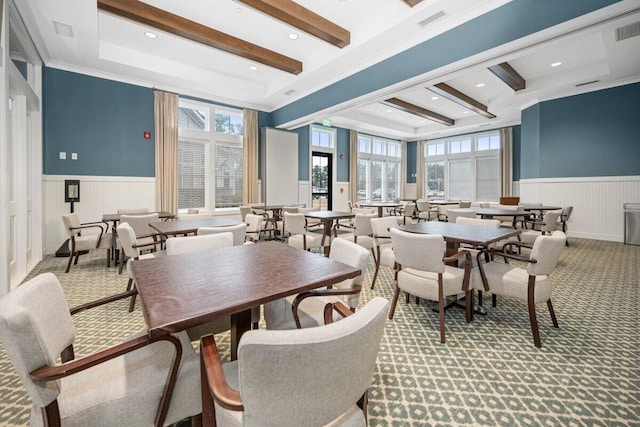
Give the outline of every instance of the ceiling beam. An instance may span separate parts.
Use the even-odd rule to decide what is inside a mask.
[[[390,98],[380,102],[381,104],[398,109],[405,112],[422,117],[447,126],[453,126],[456,122],[452,119],[437,113],[402,100],[397,98]]]
[[[418,4],[424,0],[403,0],[404,2],[405,3],[411,7],[413,7],[417,5]]]
[[[496,116],[488,111],[487,106],[479,102],[459,91],[450,86],[445,83],[439,83],[435,85],[427,87],[427,88],[435,93],[456,103],[463,106],[468,109],[473,111],[488,118],[495,118]]]
[[[296,60],[221,32],[190,20],[154,7],[136,0],[97,0],[99,9],[130,20],[224,51],[296,75],[302,72],[302,63]]]
[[[290,0],[235,0],[272,17],[340,48],[343,48],[350,44],[350,32],[308,9]]]
[[[510,87],[515,91],[518,91],[526,88],[526,83],[524,78],[512,67],[506,62],[501,63],[487,68]]]

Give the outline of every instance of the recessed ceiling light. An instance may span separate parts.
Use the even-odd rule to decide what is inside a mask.
[[[468,111],[463,111],[463,114],[467,114],[470,112]]]
[[[556,67],[562,65],[562,62],[554,62],[556,63],[553,63],[549,66],[553,67]]]
[[[157,37],[157,35],[155,33],[148,31],[144,33],[145,36],[151,39],[156,39]]]
[[[437,100],[440,98],[438,96],[434,96],[430,99],[433,100]]]
[[[426,120],[421,120],[420,123],[426,123]]]
[[[479,87],[483,87],[486,85],[483,83],[479,83],[475,85],[477,86],[475,87],[481,88]]]
[[[250,66],[249,69],[253,71],[257,71],[258,69],[258,67],[254,65]]]
[[[389,113],[390,113],[394,111],[391,109],[386,109],[386,112]]]
[[[288,38],[292,40],[294,40],[298,39],[299,36],[298,35],[294,33],[290,33],[289,35],[288,33]]]

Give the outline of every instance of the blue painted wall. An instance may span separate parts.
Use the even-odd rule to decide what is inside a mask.
[[[155,177],[154,116],[154,102],[152,89],[45,67],[43,75],[43,174],[66,175],[128,176]],[[143,139],[143,131],[151,131],[152,139]],[[67,160],[59,160],[60,151],[67,153]],[[71,160],[71,152],[78,153],[78,160]]]
[[[519,181],[520,179],[521,140],[521,126],[517,125],[512,127],[512,172],[513,176],[512,177],[513,181]]]
[[[522,115],[522,145],[520,178],[526,178],[616,176],[640,175],[640,86],[640,82],[618,87],[540,103],[525,110]]]
[[[474,55],[537,32],[620,1],[618,0],[515,0],[444,33],[350,76],[273,112],[274,125],[279,125],[367,94],[371,92],[414,77],[454,62]]]
[[[298,167],[298,176],[299,181],[309,181],[310,179],[309,173],[310,167],[310,126],[304,126],[292,131],[298,134],[298,154],[299,158]],[[287,167],[284,164],[283,167]]]
[[[336,152],[336,162],[333,166],[337,168],[337,181],[349,181],[349,161],[350,157],[349,144],[349,129],[333,127],[337,131]],[[298,136],[298,154],[299,156],[298,171],[300,181],[310,181],[309,173],[310,167],[309,161],[310,155],[310,126],[307,125],[293,130]],[[343,159],[340,159],[340,154],[343,154]]]
[[[411,142],[407,142],[407,171],[406,182],[411,184],[412,183],[416,183],[417,179],[415,175],[417,166],[417,144],[416,140]]]
[[[337,182],[348,182],[349,180],[350,145],[349,136],[350,132],[349,129],[341,128],[337,128],[337,166]],[[340,156],[344,157],[341,160]]]

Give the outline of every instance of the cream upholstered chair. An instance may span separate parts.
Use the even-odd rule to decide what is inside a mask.
[[[371,225],[371,220],[378,217],[376,213],[371,213],[367,214],[356,214],[353,220],[353,226],[337,223],[334,227],[334,236],[338,238],[338,230],[349,230],[351,233],[344,233],[339,235],[339,237],[355,243],[371,251],[375,259],[376,255],[375,248],[375,242],[373,238],[373,231]]]
[[[241,245],[245,243],[246,237],[247,223],[241,223],[239,224],[230,226],[210,227],[200,227],[197,231],[197,235],[217,234],[221,233],[230,232],[233,234],[233,246]]]
[[[329,245],[331,242],[323,242],[323,235],[318,233],[309,232],[307,229],[306,221],[304,213],[287,213],[286,211],[283,215],[285,219],[286,227],[290,234],[288,241],[289,245],[300,249],[307,250],[315,248],[320,248],[324,245]]]
[[[329,289],[320,289],[302,293],[264,304],[264,313],[267,329],[290,329],[317,326],[340,319],[339,314],[333,310],[325,312],[325,308],[328,304],[332,305],[341,304],[354,312],[357,307],[369,257],[368,250],[354,243],[342,238],[335,238],[331,244],[330,259],[352,266],[361,270],[361,274],[354,278],[335,284]],[[332,317],[324,317],[330,313]]]
[[[245,236],[249,241],[256,242],[260,240],[260,237],[263,230],[263,216],[249,213],[250,214],[246,214],[244,220],[247,225]]]
[[[125,208],[123,209],[118,209],[117,212],[120,215],[138,214],[142,214],[149,213],[149,209],[147,208]]]
[[[470,253],[465,251],[458,252],[451,256],[445,257],[446,246],[443,236],[435,234],[423,234],[409,233],[393,228],[390,232],[396,260],[399,270],[397,276],[395,293],[388,318],[392,319],[401,290],[418,297],[438,302],[439,311],[440,337],[441,342],[445,343],[445,301],[446,297],[465,293],[467,297],[466,304],[466,313],[468,322],[472,320],[472,291],[470,287],[471,257]],[[447,262],[456,261],[462,257],[466,258],[464,269],[447,266]]]
[[[415,203],[405,203],[402,209],[396,211],[398,225],[404,225],[408,223],[411,224],[414,216],[416,205]]]
[[[287,237],[287,232],[284,217],[282,214],[279,219],[276,220],[276,235],[282,240]],[[293,213],[298,213],[300,206],[283,206],[281,211],[283,215],[284,212]]]
[[[230,232],[223,232],[223,233],[189,236],[173,237],[166,240],[166,255],[169,256],[192,253],[198,251],[228,248],[232,247],[234,243],[234,235]],[[204,324],[187,329],[187,333],[191,340],[198,340],[201,336],[213,333],[214,334],[229,330],[231,326],[231,321],[230,316],[225,316]],[[260,320],[260,307],[254,307],[251,312],[252,322],[256,328]]]
[[[323,225],[321,221],[317,219],[306,219],[306,223],[307,231],[323,231]],[[320,209],[316,207],[301,207],[298,209],[298,213],[302,213],[315,212],[319,211]],[[353,212],[356,213],[358,212]]]
[[[110,260],[112,245],[112,234],[107,232],[108,225],[102,222],[81,223],[77,214],[71,213],[62,215],[63,223],[69,239],[68,245],[69,251],[69,257],[65,272],[68,273],[72,262],[75,258],[74,265],[77,264],[81,252],[97,249],[106,249],[107,268],[110,266]]]
[[[152,244],[160,240],[156,231],[149,226],[149,223],[160,222],[159,213],[150,213],[148,214],[124,214],[120,215],[120,222],[127,222],[134,231],[135,233],[138,246],[143,247],[147,247],[150,252],[156,249]],[[122,273],[124,263],[126,259],[124,251],[121,251],[121,244],[118,238],[117,247],[120,252],[120,265],[119,272]]]
[[[129,277],[126,291],[129,291],[136,288],[131,270],[131,263],[133,260],[157,257],[166,255],[165,251],[156,251],[148,253],[142,253],[142,251],[150,249],[151,246],[155,246],[161,244],[158,242],[153,242],[139,245],[133,229],[127,222],[121,222],[116,229],[122,250],[127,258],[126,270]],[[135,305],[136,295],[134,294],[131,298],[129,312],[133,312]]]
[[[461,208],[471,208],[471,201],[460,201],[458,207]]]
[[[200,389],[200,373],[198,357],[185,333],[151,337],[144,331],[128,338],[116,345],[76,359],[74,353],[76,333],[72,320],[72,314],[130,296],[130,292],[85,304],[70,311],[58,279],[51,273],[44,273],[22,284],[0,300],[0,334],[4,347],[32,402],[30,426],[114,426],[171,425],[185,418],[199,416],[201,412],[201,400],[197,397]],[[59,355],[62,363],[56,362]]]
[[[553,284],[550,275],[555,268],[565,244],[566,236],[562,231],[556,231],[549,235],[542,235],[535,240],[529,258],[526,258],[502,251],[492,250],[491,255],[502,257],[505,262],[496,260],[488,263],[480,263],[477,269],[473,270],[471,282],[474,289],[485,290],[497,295],[515,298],[527,302],[531,328],[535,347],[541,347],[541,343],[538,323],[536,315],[536,304],[546,302],[549,310],[554,328],[558,328],[558,324],[551,301],[552,290]],[[504,263],[512,259],[527,263],[525,268]],[[505,245],[505,249],[518,243],[514,242]]]
[[[182,220],[204,219],[212,218],[213,216],[211,212],[199,212],[197,213],[190,213],[178,214],[177,219]]]
[[[540,235],[550,234],[558,228],[558,221],[561,214],[557,212],[550,211],[545,213],[541,220],[526,221],[526,224],[536,228],[537,229],[528,229],[520,233],[518,237],[520,241],[526,244],[530,247]]]
[[[240,216],[241,214],[241,220],[244,221],[247,214],[252,214],[253,212],[251,207],[249,206],[239,206]]]
[[[379,271],[380,265],[391,268],[395,268],[395,258],[391,242],[390,229],[399,227],[395,216],[387,216],[380,218],[372,218],[371,223],[376,250],[376,255],[375,259],[376,265],[373,279],[372,280],[371,289],[374,289]]]
[[[246,332],[239,341],[237,361],[221,364],[213,336],[202,337],[201,352],[203,375],[207,382],[202,392],[212,394],[203,396],[203,402],[214,400],[212,411],[218,427],[239,426],[282,427],[317,426],[366,426],[367,391],[371,383],[389,304],[385,298],[375,297],[361,309],[341,321],[319,327],[287,331],[255,330]],[[205,405],[204,413],[209,413],[209,407]]]
[[[456,223],[458,217],[475,218],[477,217],[475,210],[467,208],[454,208],[447,210],[447,221],[449,222]]]
[[[432,208],[428,199],[420,199],[416,201],[416,207],[418,211],[418,223],[422,220],[426,221],[430,221],[433,219],[437,219],[438,213],[436,208]]]
[[[562,210],[561,214],[558,220],[559,227],[566,235],[567,229],[567,224],[572,213],[573,207],[574,206],[567,206],[562,209]],[[568,239],[568,237],[565,244],[565,245],[569,247]]]

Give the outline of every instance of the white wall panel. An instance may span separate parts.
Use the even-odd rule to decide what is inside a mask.
[[[64,203],[64,179],[80,179],[80,202],[74,204],[74,212],[77,213],[81,222],[101,221],[103,213],[113,213],[122,208],[147,208],[151,211],[155,211],[155,178],[125,177],[73,176],[43,175],[44,241],[44,253],[49,254],[54,253],[67,238],[62,221],[62,215],[70,212],[70,203]]]
[[[617,241],[622,242],[624,225],[623,204],[627,202],[640,202],[640,176],[631,176],[627,177],[602,177],[526,179],[520,181],[520,202],[541,202],[546,205],[573,206],[573,210],[568,227],[568,235],[570,236],[600,240]]]
[[[305,203],[307,207],[311,207],[311,186],[310,181],[298,181],[298,203]]]

